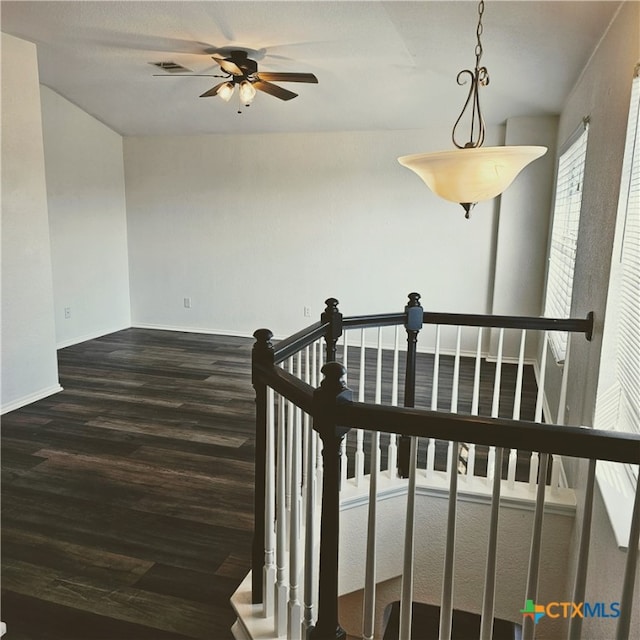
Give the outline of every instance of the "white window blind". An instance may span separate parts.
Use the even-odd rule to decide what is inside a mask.
[[[633,81],[619,203],[603,339],[602,362],[602,373],[597,396],[596,417],[596,427],[603,429],[610,429],[628,432],[640,432],[640,87],[639,66]]]
[[[544,316],[556,318],[568,318],[570,314],[578,231],[583,189],[583,180],[586,155],[588,131],[588,120],[585,120],[578,130],[571,136],[559,158],[556,186],[546,291]],[[566,352],[567,334],[563,332],[550,334],[549,340],[555,357],[558,362],[564,361]]]

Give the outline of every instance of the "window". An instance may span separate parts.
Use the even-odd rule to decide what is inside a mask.
[[[559,159],[556,186],[546,291],[544,316],[556,318],[568,318],[570,314],[579,220],[581,207],[588,131],[588,118],[583,123],[565,144]],[[554,356],[559,363],[564,361],[567,345],[567,334],[563,332],[551,332],[549,339]]]
[[[633,82],[622,173],[603,337],[603,341],[594,426],[601,429],[640,433],[640,63],[636,68]],[[633,496],[638,479],[638,466],[600,462],[597,469],[598,481],[616,538],[621,549],[626,546],[629,534]]]
[[[640,78],[636,72],[633,84],[621,182],[621,186],[612,259],[609,290],[605,319],[602,354],[602,371],[599,381],[596,417],[598,428],[640,433],[640,126],[639,122],[640,106]]]

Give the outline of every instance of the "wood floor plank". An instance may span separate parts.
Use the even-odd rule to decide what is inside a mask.
[[[3,544],[2,591],[3,618],[9,625],[7,640],[181,640],[188,638],[229,639],[234,617],[228,599],[248,571],[253,522],[253,392],[250,379],[250,351],[253,340],[131,329],[59,350],[59,373],[65,391],[3,416],[2,444],[3,464],[2,505]],[[232,362],[217,376],[215,365],[229,356]]]
[[[19,594],[31,596],[60,605],[94,613],[101,615],[195,638],[209,638],[208,630],[216,627],[216,611],[206,605],[182,598],[125,586],[114,589],[95,579],[70,573],[50,570],[24,561],[10,560],[3,565],[3,580],[4,588]]]
[[[101,616],[94,613],[59,605],[48,601],[6,590],[3,594],[3,621],[7,622],[8,632],[5,640],[93,640],[188,640],[187,636],[159,630],[134,623],[121,621],[108,616]],[[216,636],[222,640],[231,639],[232,635],[228,632],[224,635]]]
[[[10,628],[5,640],[183,640],[187,638],[228,639],[234,618],[228,599],[249,569],[253,523],[254,399],[250,369],[252,339],[130,328],[58,351],[60,380],[64,391],[2,416],[2,616]],[[418,354],[417,406],[430,405],[432,356]],[[460,411],[470,410],[473,363],[461,361]],[[483,362],[481,385],[481,414],[489,411],[495,364]],[[510,415],[515,367],[506,365],[501,391],[501,415]],[[525,371],[522,415],[526,418],[535,407],[535,383],[530,366]],[[452,378],[453,358],[442,356],[439,407],[448,408],[447,382]],[[375,349],[365,352],[368,380],[375,379]],[[383,402],[390,401],[390,368],[384,372]],[[348,384],[357,394],[358,375],[351,375]],[[358,363],[358,352],[350,347],[349,362]],[[384,462],[389,436],[382,436]],[[373,400],[373,392],[367,387],[366,399]],[[400,371],[404,369],[404,355],[400,353]]]

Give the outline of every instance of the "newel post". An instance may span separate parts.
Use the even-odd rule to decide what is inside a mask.
[[[340,454],[341,443],[349,428],[337,426],[334,414],[335,405],[352,402],[352,392],[346,386],[344,379],[346,368],[338,362],[329,362],[322,367],[324,379],[314,394],[313,428],[319,433],[323,443],[323,484],[320,541],[320,559],[318,613],[316,625],[311,630],[309,638],[313,640],[342,640],[346,638],[346,633],[340,626],[338,620],[338,572],[339,516]]]
[[[252,603],[261,603],[263,599],[263,572],[265,548],[265,489],[266,467],[267,411],[267,386],[260,376],[255,367],[260,364],[269,366],[274,364],[274,350],[271,341],[273,334],[269,329],[259,329],[252,334],[256,340],[252,352],[252,382],[256,396],[255,477],[254,510],[254,531],[252,549]]]
[[[338,300],[334,298],[329,298],[325,301],[326,307],[324,311],[321,315],[321,323],[329,322],[329,326],[325,335],[326,345],[326,362],[332,362],[336,361],[336,349],[338,340],[342,334],[342,315],[338,309]]]
[[[407,334],[407,348],[404,397],[404,407],[415,407],[416,363],[417,339],[423,324],[423,309],[420,303],[420,293],[413,292],[409,294],[409,301],[405,308],[405,327]],[[410,438],[408,436],[401,436],[399,443],[398,456],[398,476],[405,478],[409,476]]]

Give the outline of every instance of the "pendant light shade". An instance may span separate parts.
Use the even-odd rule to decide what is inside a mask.
[[[399,163],[416,173],[435,194],[447,200],[458,203],[473,203],[494,198],[505,190],[512,182],[523,168],[546,152],[546,147],[538,146],[504,146],[502,147],[483,147],[408,155],[398,158]]]
[[[461,204],[468,219],[471,209],[477,202],[494,198],[503,192],[513,181],[524,167],[547,152],[546,146],[522,146],[482,147],[485,137],[485,124],[480,105],[479,89],[489,84],[489,74],[487,68],[481,65],[483,50],[481,39],[483,28],[484,0],[480,0],[478,7],[478,23],[476,31],[475,68],[461,70],[457,76],[458,85],[463,85],[470,81],[468,96],[452,130],[452,140],[457,149],[448,151],[408,155],[398,158],[400,164],[414,171],[435,194],[449,201]],[[458,139],[458,128],[466,113],[470,121],[469,139],[465,144]]]

